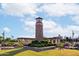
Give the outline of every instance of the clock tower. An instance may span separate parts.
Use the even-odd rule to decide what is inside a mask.
[[[36,19],[36,40],[40,41],[43,40],[43,26],[42,19],[44,18],[39,17],[37,18]]]

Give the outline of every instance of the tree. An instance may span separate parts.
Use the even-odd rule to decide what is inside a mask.
[[[0,36],[0,40],[1,39],[4,37]]]
[[[5,41],[8,42],[6,41],[11,41],[11,38],[6,38]]]
[[[2,42],[2,38],[4,37],[0,36],[0,44]]]
[[[75,44],[74,47],[78,47],[79,49],[79,44]]]

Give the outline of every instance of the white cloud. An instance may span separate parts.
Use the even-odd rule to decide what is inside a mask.
[[[44,31],[44,36],[51,37],[55,36],[53,35],[58,36],[56,35],[60,34],[64,33],[64,31],[62,27],[61,27],[53,21],[51,20],[49,20],[45,21],[47,20],[43,20],[43,31],[44,29],[43,33]],[[31,34],[30,32],[32,32],[32,35],[36,35],[34,34],[35,32],[35,21],[31,21],[25,20],[24,22],[25,28],[23,28]],[[47,34],[46,35],[46,33],[47,33]]]
[[[33,35],[21,35],[17,37],[19,37],[30,38],[35,38],[35,36]]]
[[[72,14],[77,15],[79,15],[79,5],[75,4],[68,4],[60,3],[54,4],[56,3],[52,4],[54,3],[46,4],[39,5],[41,4],[28,3],[30,4],[26,3],[27,4],[23,3],[16,3],[18,4],[14,3],[16,4],[12,3],[7,3],[9,4],[2,4],[2,12],[8,14],[8,15],[21,16],[28,15],[35,16],[35,14],[39,12],[46,13],[48,14],[46,15],[53,16],[63,16],[69,14],[70,15],[74,15]]]
[[[77,23],[79,26],[79,15],[74,16],[72,17],[72,21],[74,21],[76,25]]]
[[[5,27],[4,26],[3,31],[8,32],[12,31],[9,29],[11,28]]]
[[[71,26],[67,26],[68,33],[69,31],[72,35],[72,31],[74,31],[75,35],[74,37],[79,37],[79,26],[77,25],[69,25]]]
[[[2,11],[7,14],[9,15],[18,16],[31,15],[37,14],[35,13],[38,11],[37,6],[36,4],[28,4],[22,3],[12,4],[14,3],[10,4],[11,3],[7,4],[2,4]]]
[[[57,25],[54,21],[48,20],[43,20],[43,26],[45,30],[50,30],[53,26],[53,28],[57,26]]]
[[[51,16],[61,16],[70,15],[74,15],[76,16],[72,17],[72,19],[75,23],[79,24],[79,5],[73,4],[42,4],[38,9],[38,5],[36,4],[21,4],[17,3],[19,4],[2,4],[2,11],[7,14],[10,15],[17,16],[21,16],[21,17],[25,15],[27,15],[36,16],[35,15],[36,13],[41,12],[43,13],[41,14],[46,13],[46,15]],[[64,36],[66,35],[67,36],[71,36],[72,32],[71,34],[72,30],[76,33],[77,33],[77,36],[79,31],[79,26],[75,25],[69,25],[65,27],[63,27],[58,24],[52,20],[48,20],[50,19],[46,20],[43,20],[44,34],[44,35],[48,37],[52,36],[50,37],[54,36],[58,36],[56,35],[60,34]],[[33,32],[31,33],[29,34],[33,34],[31,36],[33,36],[34,31],[35,33],[35,22],[32,17],[29,17],[28,19],[28,16],[27,17],[26,19],[21,19],[22,23],[23,21],[24,26],[24,30],[28,31],[29,32]],[[6,27],[3,29],[7,32],[10,32],[10,29],[7,27]],[[27,35],[29,38],[30,36],[31,35]]]
[[[79,26],[75,25],[69,25],[71,26],[67,26],[67,27],[68,30],[72,30],[78,32],[79,32]]]
[[[50,16],[58,16],[71,15],[78,14],[79,16],[79,5],[73,4],[66,4],[62,3],[59,3],[55,4],[45,4],[41,7],[41,11],[46,13]]]
[[[33,21],[33,18],[25,18],[27,19],[23,19],[23,21],[22,21],[26,28],[33,29],[35,28],[35,18]]]
[[[79,26],[73,25],[69,25],[65,27],[63,27],[59,26],[56,22],[49,20],[51,21],[47,20],[48,21],[44,20],[43,21],[43,29],[44,31],[43,30],[44,34],[45,37],[49,37],[58,36],[56,35],[61,34],[63,36],[70,36],[68,37],[72,36],[72,31],[74,31],[76,36],[78,36],[79,32],[78,34],[79,30]],[[29,32],[29,33],[32,32],[34,33],[31,35],[35,35],[35,21],[28,21],[30,22],[26,21],[25,24],[25,30]]]
[[[33,32],[35,31],[35,22],[33,21],[25,21],[24,24],[25,22],[24,26],[25,24],[25,30]]]

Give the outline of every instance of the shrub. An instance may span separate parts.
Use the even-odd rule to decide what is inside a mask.
[[[79,44],[75,44],[74,47],[79,47]]]
[[[32,41],[32,43],[31,44],[28,44],[28,46],[31,46],[31,47],[46,47],[46,46],[53,46],[54,45],[47,41]],[[55,45],[54,46],[55,46]]]

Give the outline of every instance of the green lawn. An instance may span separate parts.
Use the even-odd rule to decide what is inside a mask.
[[[65,49],[60,49],[62,50],[55,49],[49,50],[38,52],[30,50],[28,50],[21,48],[16,48],[18,49],[5,50],[0,50],[0,56],[79,56],[79,50],[75,50]]]

